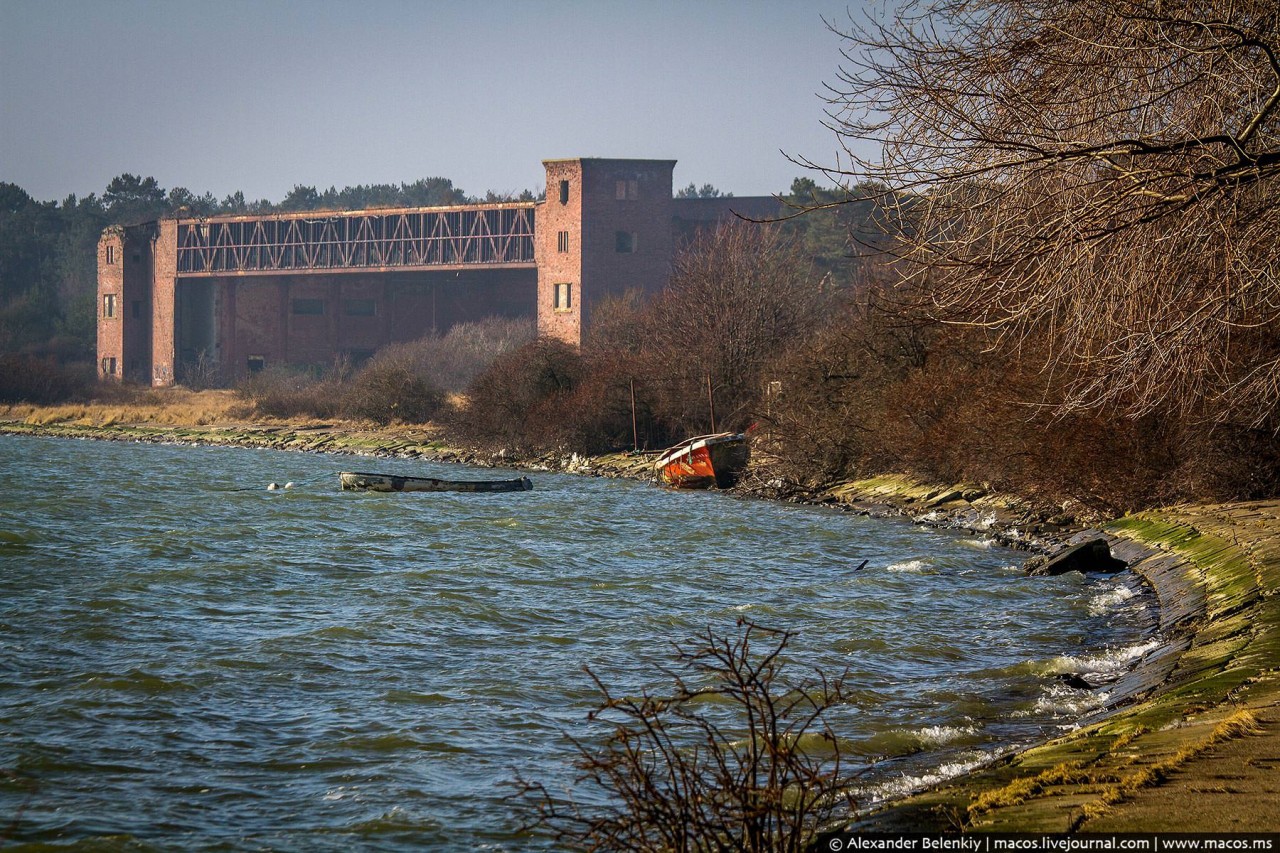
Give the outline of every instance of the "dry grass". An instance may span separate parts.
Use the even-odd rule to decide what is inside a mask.
[[[1082,821],[1086,821],[1108,814],[1113,807],[1130,799],[1143,789],[1157,786],[1165,782],[1174,771],[1214,746],[1236,738],[1259,734],[1262,730],[1256,717],[1250,711],[1242,709],[1220,722],[1205,738],[1185,745],[1170,757],[1156,763],[1136,769],[1105,789],[1098,800],[1085,804],[1081,811]],[[1127,744],[1127,735],[1121,737],[1112,749],[1113,754],[1122,746],[1122,741]],[[1128,734],[1136,736],[1137,731]]]
[[[0,407],[0,419],[18,421],[37,426],[61,424],[95,427],[108,427],[127,424],[154,424],[172,426],[202,426],[245,422],[248,414],[242,402],[235,397],[233,392],[221,390],[191,391],[183,387],[110,395],[122,399],[110,399],[86,403],[47,405],[19,404]]]

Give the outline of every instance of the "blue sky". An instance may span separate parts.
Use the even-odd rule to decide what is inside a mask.
[[[788,162],[781,151],[833,163],[838,142],[823,126],[823,82],[835,80],[842,45],[821,20],[847,21],[848,5],[840,0],[660,2],[546,2],[399,0],[257,0],[0,0],[0,181],[14,182],[42,201],[97,192],[122,171],[155,176],[163,187],[279,200],[297,183],[319,187],[406,182],[443,175],[470,194],[541,187],[543,159],[580,156],[676,159],[676,186],[708,182],[741,196],[785,191],[802,169]]]

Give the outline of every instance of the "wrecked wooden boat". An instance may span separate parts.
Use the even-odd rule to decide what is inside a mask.
[[[736,484],[749,459],[749,449],[746,435],[742,433],[720,433],[691,438],[665,451],[653,464],[665,483],[676,488],[729,488]]]
[[[449,480],[432,478],[357,472],[340,472],[341,490],[359,490],[383,492],[510,492],[529,491],[534,487],[528,477],[503,480]]]

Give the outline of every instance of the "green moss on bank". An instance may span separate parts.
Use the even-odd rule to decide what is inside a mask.
[[[1065,831],[1081,830],[1170,830],[1258,828],[1254,798],[1231,799],[1229,785],[1212,810],[1187,811],[1183,799],[1215,790],[1203,784],[1222,751],[1276,755],[1280,740],[1280,604],[1280,501],[1186,508],[1138,514],[1106,525],[1117,549],[1141,545],[1132,568],[1149,579],[1161,597],[1163,645],[1141,664],[1155,679],[1133,705],[1056,741],[1025,751],[1012,759],[897,803],[863,820],[862,826],[889,829]],[[1241,759],[1234,778],[1255,781],[1260,790],[1268,790],[1267,767]]]

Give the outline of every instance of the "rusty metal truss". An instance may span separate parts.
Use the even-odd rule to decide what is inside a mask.
[[[528,267],[534,264],[534,207],[528,204],[389,211],[367,211],[290,216],[236,217],[231,219],[179,220],[178,227],[177,275],[202,276],[276,273],[294,271],[339,271],[476,267]]]

